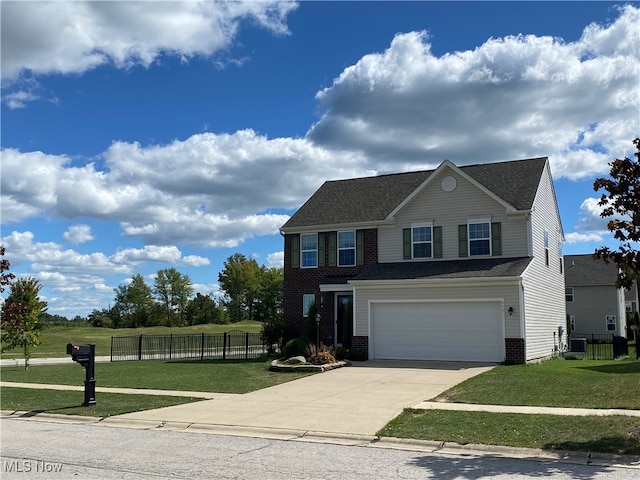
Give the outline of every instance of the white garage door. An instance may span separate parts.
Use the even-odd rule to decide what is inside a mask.
[[[380,359],[434,360],[459,361],[476,361],[499,362],[505,359],[503,324],[501,306],[499,302],[475,302],[432,302],[372,303],[371,308],[371,330],[370,347],[373,358]]]

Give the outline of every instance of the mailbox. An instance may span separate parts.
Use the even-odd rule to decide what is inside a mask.
[[[85,368],[85,380],[84,401],[83,405],[87,406],[96,405],[95,392],[95,344],[74,344],[70,343],[67,344],[66,353],[72,356],[72,360],[79,363]]]

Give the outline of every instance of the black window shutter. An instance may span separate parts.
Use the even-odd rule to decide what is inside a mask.
[[[364,231],[358,230],[356,233],[356,265],[364,265]]]
[[[459,257],[468,257],[467,231],[467,225],[463,224],[458,226],[459,246]]]
[[[411,228],[404,228],[403,231],[403,259],[407,260],[412,258],[412,253]]]
[[[318,233],[318,266],[320,267],[325,265],[325,233]]]
[[[291,238],[291,264],[293,268],[299,268],[300,264],[300,239],[299,235],[292,235]]]
[[[492,250],[492,256],[502,256],[501,230],[501,222],[493,222],[491,225]]]
[[[433,227],[433,258],[443,258],[442,230],[442,226]]]
[[[329,239],[329,255],[328,266],[337,266],[337,232],[331,232],[327,234]]]

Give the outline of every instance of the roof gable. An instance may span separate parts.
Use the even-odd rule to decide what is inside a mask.
[[[446,159],[436,170],[429,170],[325,182],[285,224],[283,230],[316,226],[383,222],[420,190],[446,166],[456,169],[462,175],[496,198],[518,210],[529,210],[532,206],[547,161],[546,157],[532,159],[473,165],[458,167]]]

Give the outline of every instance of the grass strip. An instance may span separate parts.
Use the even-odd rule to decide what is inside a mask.
[[[105,393],[97,392],[96,397],[96,406],[83,406],[84,393],[80,391],[60,391],[6,387],[0,389],[0,409],[10,411],[25,411],[33,413],[42,413],[104,417],[176,405],[203,400],[199,398],[187,397]]]
[[[640,418],[618,416],[596,417],[582,417],[530,414],[522,414],[407,409],[378,432],[380,436],[450,442],[461,444],[479,444],[555,450],[585,451],[619,454],[640,454]]]
[[[166,361],[160,360],[115,362],[109,363],[96,363],[95,369],[96,385],[102,387],[137,388],[228,393],[247,393],[315,374],[311,372],[269,372],[270,361],[264,360],[256,361],[204,360],[184,360]],[[85,375],[84,370],[78,363],[57,365],[42,365],[32,366],[26,371],[21,367],[3,367],[1,373],[1,381],[69,385],[83,385]]]
[[[436,400],[461,403],[499,405],[517,405],[585,408],[607,408],[640,409],[640,361],[633,359],[603,361],[554,359],[537,364],[513,365],[501,365],[487,372],[467,380],[438,396]]]

